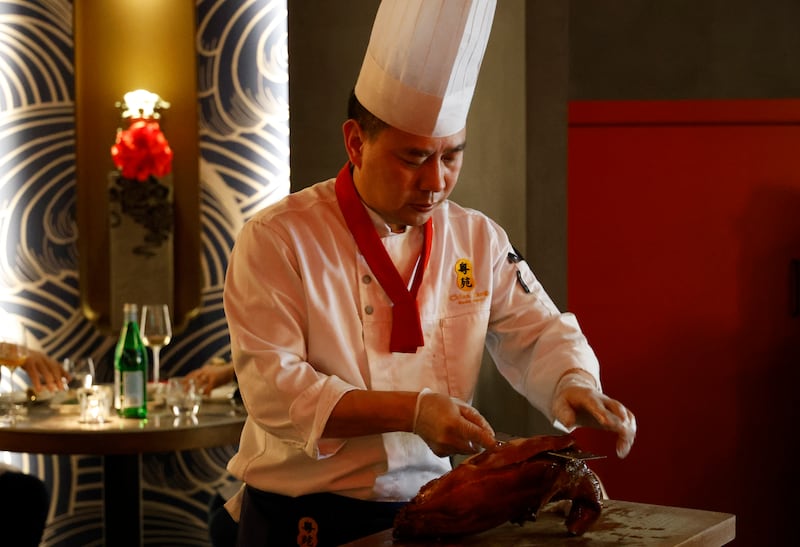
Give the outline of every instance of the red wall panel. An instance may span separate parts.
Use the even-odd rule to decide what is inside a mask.
[[[568,187],[568,300],[601,360],[604,386],[609,394],[623,401],[637,414],[639,433],[631,455],[625,461],[612,457],[594,464],[612,498],[736,513],[738,545],[772,545],[790,539],[781,521],[791,519],[795,502],[788,494],[798,483],[789,447],[799,412],[793,400],[800,385],[800,320],[792,312],[791,259],[800,257],[800,100],[768,101],[579,102],[570,104]],[[583,443],[612,455],[614,449],[608,437],[581,430]]]

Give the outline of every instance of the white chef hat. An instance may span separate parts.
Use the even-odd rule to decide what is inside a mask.
[[[365,108],[389,125],[413,134],[436,137],[452,135],[464,128],[480,66],[487,44],[497,0],[383,0],[379,6],[365,57],[355,87],[355,95]]]

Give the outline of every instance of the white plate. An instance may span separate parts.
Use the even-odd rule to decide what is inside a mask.
[[[204,401],[213,402],[229,402],[231,398],[236,390],[237,386],[235,383],[231,383],[213,389],[209,395],[204,396]]]

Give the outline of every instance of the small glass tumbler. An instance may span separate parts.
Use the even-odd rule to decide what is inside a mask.
[[[188,379],[181,377],[175,377],[168,380],[166,389],[165,398],[167,406],[171,409],[174,416],[178,418],[194,418],[198,413],[202,399],[202,393],[193,379]]]
[[[112,391],[109,386],[98,385],[94,385],[89,387],[82,387],[77,390],[80,412],[80,422],[90,424],[102,424],[109,419],[112,400],[113,396]]]

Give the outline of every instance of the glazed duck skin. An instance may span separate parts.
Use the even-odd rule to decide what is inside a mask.
[[[540,508],[548,502],[567,499],[572,501],[571,508],[566,520],[567,531],[573,535],[583,535],[600,515],[602,494],[599,482],[583,461],[564,458],[547,454],[574,447],[574,440],[570,435],[558,436],[538,436],[501,443],[467,459],[448,473],[424,485],[419,492],[398,514],[394,523],[394,536],[398,539],[429,538],[467,535],[482,532],[508,521],[519,524],[534,520]]]

